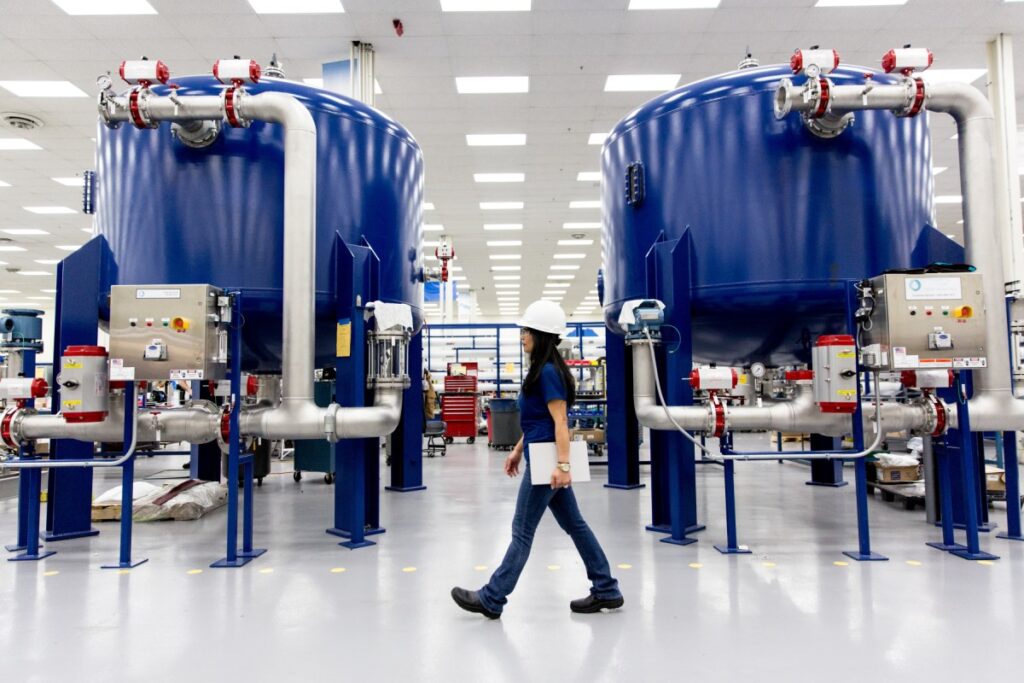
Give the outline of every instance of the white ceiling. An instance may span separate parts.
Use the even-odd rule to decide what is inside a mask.
[[[838,49],[846,63],[875,65],[884,51],[907,43],[930,47],[936,54],[935,68],[985,68],[985,43],[1000,31],[1017,32],[1016,91],[1024,94],[1024,4],[990,0],[910,0],[905,6],[833,9],[814,8],[814,0],[724,0],[716,10],[626,11],[628,0],[533,0],[533,11],[512,13],[441,13],[438,0],[343,0],[346,13],[325,15],[257,15],[245,0],[149,0],[159,14],[148,16],[69,16],[47,0],[0,0],[0,80],[69,80],[91,96],[77,99],[24,99],[0,89],[0,111],[26,112],[42,119],[46,126],[26,135],[44,151],[0,151],[0,195],[0,228],[42,228],[52,235],[31,238],[3,234],[27,251],[0,255],[0,289],[17,289],[19,294],[0,293],[0,305],[32,304],[50,308],[45,289],[53,289],[52,278],[10,274],[2,268],[55,271],[34,261],[66,256],[55,245],[82,244],[91,220],[85,215],[39,216],[21,207],[52,204],[80,208],[80,190],[56,184],[51,178],[76,175],[93,164],[95,76],[114,68],[123,59],[144,55],[166,61],[175,74],[207,72],[215,59],[238,54],[265,63],[276,53],[293,79],[319,76],[321,62],[347,57],[352,39],[374,43],[377,77],[383,91],[376,104],[410,129],[423,147],[427,171],[426,197],[437,209],[425,215],[425,223],[441,223],[455,242],[459,264],[488,318],[498,310],[488,252],[522,253],[521,304],[539,298],[556,250],[586,253],[583,263],[562,304],[570,314],[594,285],[600,261],[599,231],[587,231],[593,247],[557,248],[556,240],[570,238],[562,223],[600,221],[599,209],[569,209],[570,201],[599,199],[599,183],[576,181],[579,171],[598,171],[600,146],[586,144],[590,133],[607,132],[623,115],[657,93],[603,92],[608,74],[682,73],[681,83],[733,69],[748,49],[764,64],[785,61],[795,47],[817,44]],[[953,126],[944,117],[933,120],[935,165],[951,169],[937,176],[937,194],[959,194]],[[529,94],[459,95],[455,76],[530,76]],[[466,133],[527,133],[525,147],[467,147]],[[523,172],[525,183],[474,183],[474,172]],[[939,227],[959,237],[959,205],[938,206]],[[525,201],[523,211],[481,211],[479,201]],[[523,232],[483,232],[483,223],[524,223]],[[487,239],[521,239],[523,248],[488,249]],[[399,38],[391,28],[394,17],[403,20],[404,36]],[[1018,98],[1018,110],[1024,116],[1024,98]],[[0,138],[17,133],[0,129]]]

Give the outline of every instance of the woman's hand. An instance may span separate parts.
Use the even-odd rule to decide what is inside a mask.
[[[553,471],[551,479],[551,488],[553,489],[568,488],[571,484],[572,481],[570,472],[564,472],[556,467]]]
[[[514,477],[518,475],[521,461],[523,456],[521,450],[516,449],[507,456],[504,465],[504,472],[510,477]]]

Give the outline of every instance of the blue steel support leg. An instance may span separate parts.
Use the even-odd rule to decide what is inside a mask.
[[[134,453],[122,466],[122,488],[119,560],[117,564],[101,565],[102,569],[130,569],[149,561],[145,558],[133,563],[131,559],[132,544],[134,464],[135,458]],[[125,404],[122,446],[126,452],[134,439],[134,417],[137,411],[136,402],[136,392],[134,382],[129,382],[125,391]]]
[[[868,500],[866,466],[866,459],[862,457],[855,460],[855,488],[858,530],[858,551],[844,551],[844,555],[858,561],[888,561],[888,557],[872,552],[870,544],[870,533],[868,513]],[[853,432],[854,450],[859,451],[864,449],[864,436],[861,403],[860,387],[858,385],[857,408],[853,416]],[[876,428],[882,428],[879,424]]]
[[[957,409],[960,438],[963,482],[963,491],[965,506],[965,520],[967,547],[963,549],[952,550],[952,554],[967,560],[995,560],[999,557],[980,550],[978,510],[977,471],[975,465],[975,447],[974,436],[970,429],[969,414],[964,384],[963,371],[957,373]]]
[[[251,559],[263,555],[267,549],[257,549],[253,547],[254,526],[254,489],[253,485],[254,475],[254,455],[250,453],[242,457],[244,499],[243,504],[243,539],[242,550],[238,553],[239,557]]]
[[[55,551],[41,551],[39,539],[40,515],[40,498],[42,469],[32,469],[22,470],[27,476],[26,545],[24,552],[9,559],[9,561],[36,561],[44,559],[55,554]]]
[[[262,555],[265,550],[242,553],[238,552],[238,502],[239,466],[241,462],[240,447],[240,431],[239,427],[241,358],[240,323],[240,295],[236,293],[233,298],[232,311],[230,376],[230,399],[228,471],[226,549],[226,556],[210,565],[214,568],[234,568],[243,566],[257,556]],[[251,496],[246,498],[251,502]]]
[[[623,337],[608,333],[606,337],[606,373],[613,381],[606,381],[606,435],[608,459],[608,481],[605,486],[612,489],[629,490],[643,488],[644,484],[640,483],[639,448],[639,427],[628,388],[632,387],[632,367],[628,348]]]
[[[943,540],[939,542],[930,542],[925,545],[943,551],[949,551],[966,549],[966,546],[955,543],[953,500],[951,466],[948,453],[944,448],[935,451],[936,463],[939,474],[941,521]]]
[[[1006,486],[1007,526],[1007,531],[997,535],[998,538],[1010,540],[1024,541],[1021,528],[1021,510],[1020,499],[1019,466],[1016,436],[1016,432],[1006,432],[1003,437],[1004,451],[1004,462]]]
[[[18,493],[18,519],[16,543],[11,545],[6,545],[5,550],[9,552],[17,552],[24,551],[27,547],[28,525],[28,503],[30,495],[30,489],[31,483],[29,475],[30,469],[24,469],[19,472]],[[24,457],[22,453],[18,457]]]
[[[726,516],[727,532],[727,542],[726,546],[714,545],[715,549],[724,554],[751,554],[750,548],[739,546],[737,540],[735,509],[734,470],[734,460],[726,459],[723,466],[724,470]]]

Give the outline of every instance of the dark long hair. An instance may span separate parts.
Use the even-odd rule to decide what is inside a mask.
[[[575,383],[571,372],[562,357],[558,349],[558,335],[539,331],[529,328],[525,328],[531,334],[533,341],[533,349],[530,355],[530,367],[527,375],[523,383],[523,392],[531,390],[537,383],[544,366],[548,363],[553,363],[562,379],[566,389],[567,399],[567,408],[572,406],[575,401]]]

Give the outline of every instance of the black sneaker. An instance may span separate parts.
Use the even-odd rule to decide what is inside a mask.
[[[481,602],[476,591],[471,591],[458,587],[454,587],[451,592],[451,596],[459,607],[469,612],[481,614],[489,619],[495,620],[500,618],[501,614],[488,610]]]
[[[589,594],[587,597],[570,602],[571,611],[577,613],[597,613],[604,609],[612,610],[622,607],[624,603],[624,597],[620,597],[612,599],[599,599]]]

